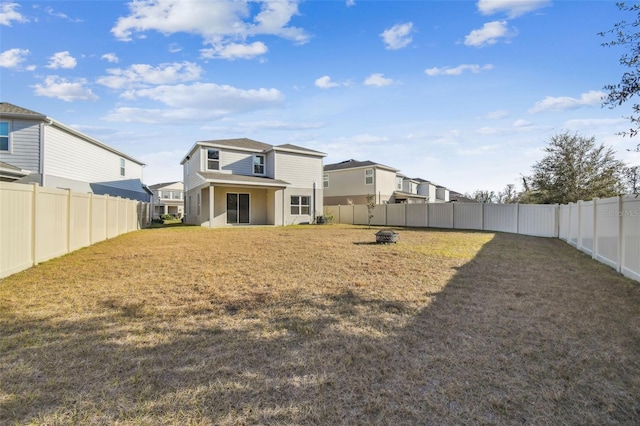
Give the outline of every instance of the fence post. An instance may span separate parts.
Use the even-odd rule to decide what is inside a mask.
[[[520,208],[520,204],[518,203],[516,203],[515,215],[516,217],[516,234],[520,234],[519,229],[519,222]]]
[[[618,195],[618,210],[617,214],[618,220],[618,258],[616,268],[616,272],[622,273],[623,260],[625,255],[624,244],[624,235],[623,220],[624,216],[623,212],[624,204],[622,195]]]
[[[582,223],[582,199],[577,202],[578,215],[578,219],[577,238],[577,248],[581,250],[582,244],[582,231],[581,227]]]
[[[32,240],[32,265],[34,266],[38,264],[37,259],[37,233],[38,231],[37,218],[39,191],[39,183],[32,183],[33,189],[32,214],[32,226],[31,224],[32,232],[31,236]]]
[[[66,189],[67,203],[67,225],[66,242],[66,246],[65,250],[67,254],[70,252],[71,245],[72,221],[73,223],[72,210],[72,194],[71,189]]]
[[[597,197],[593,199],[593,227],[592,234],[593,232],[592,254],[592,258],[595,259],[598,251],[598,228],[597,205],[598,199]]]

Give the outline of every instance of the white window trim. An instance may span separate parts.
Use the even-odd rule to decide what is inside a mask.
[[[262,176],[266,175],[266,156],[263,154],[253,154],[252,159],[252,170],[254,175]],[[261,157],[263,161],[262,162],[263,173],[257,173],[254,168],[260,164],[256,164],[255,159],[259,157]]]
[[[369,169],[365,169],[365,185],[373,185],[374,183],[374,169],[372,168],[367,168]],[[371,182],[369,183],[367,183],[367,178],[371,177]],[[368,172],[370,172],[370,176],[369,177]]]
[[[205,153],[205,170],[210,171],[220,171],[221,167],[221,152],[219,149],[213,148],[206,148]],[[209,159],[208,155],[209,151],[209,150],[218,152],[218,158],[217,160]],[[212,161],[217,161],[218,167],[217,169],[213,169],[209,168],[209,162]]]
[[[311,195],[291,195],[290,202],[290,214],[293,216],[302,216],[311,214]],[[305,197],[308,199],[308,204],[302,204],[302,198]],[[302,213],[302,207],[307,207],[309,212],[307,213]],[[298,197],[298,204],[294,204],[292,198],[294,197]],[[297,208],[298,213],[293,213],[293,207]]]
[[[120,158],[120,176],[126,177],[126,163],[124,158]]]
[[[329,175],[328,173],[324,173],[323,176],[323,188],[329,188],[329,184],[330,180]]]
[[[12,145],[13,147],[12,140],[12,121],[6,120],[0,120],[0,122],[6,122],[8,125],[8,129],[7,140],[8,138],[7,145],[7,150],[0,150],[0,152],[7,153],[12,153]]]

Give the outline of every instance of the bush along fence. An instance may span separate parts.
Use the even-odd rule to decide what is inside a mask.
[[[455,203],[401,204],[381,204],[373,207],[371,226],[423,227],[506,232],[533,236],[559,238],[615,269],[629,278],[640,281],[640,197],[628,195],[616,197],[561,205]],[[324,206],[324,218],[336,223],[366,225],[369,219],[367,205]]]
[[[0,271],[0,279],[45,261],[110,238],[148,226],[149,216],[149,204],[143,202],[104,195],[97,195],[89,193],[78,193],[67,190],[40,187],[36,184],[30,185],[0,182]]]

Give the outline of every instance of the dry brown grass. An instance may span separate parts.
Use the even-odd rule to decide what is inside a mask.
[[[207,229],[188,227],[143,230],[92,246],[0,281],[0,424],[214,424],[218,425],[261,424],[639,424],[640,418],[640,287],[560,241],[505,234],[427,230],[401,230],[398,245],[374,245],[375,229],[331,225],[314,227]]]

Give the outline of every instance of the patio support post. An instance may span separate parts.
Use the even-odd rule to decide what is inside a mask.
[[[213,228],[214,212],[214,188],[213,184],[210,184],[209,187],[209,228]]]

